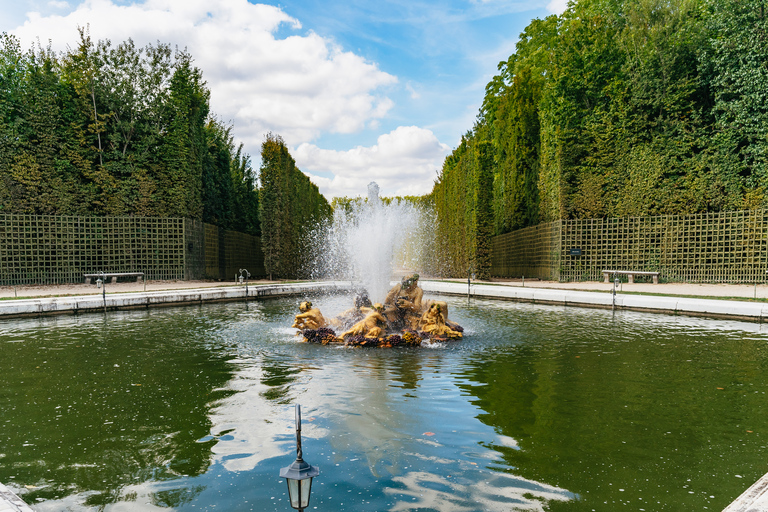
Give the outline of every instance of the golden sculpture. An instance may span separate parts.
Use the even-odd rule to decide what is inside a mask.
[[[409,329],[416,329],[418,326],[418,320],[422,313],[422,307],[423,291],[418,285],[419,274],[412,275],[403,277],[400,284],[393,287],[388,293],[384,301],[385,306],[384,315],[387,319],[388,323],[396,330]]]
[[[371,308],[360,307],[366,314],[365,318],[354,325],[340,336],[342,339],[347,336],[352,335],[362,335],[368,338],[378,338],[384,334],[384,329],[387,325],[387,321],[381,313],[384,310],[382,304],[377,303]]]
[[[312,303],[308,301],[303,301],[299,307],[301,313],[296,315],[294,323],[291,327],[301,329],[318,329],[326,327],[329,325],[318,308],[312,308]]]
[[[364,319],[366,315],[373,306],[366,292],[364,291],[356,295],[353,308],[345,311],[328,321],[329,326],[341,330],[349,329],[351,326]]]
[[[414,274],[402,278],[401,282],[388,292],[383,305],[378,303],[372,305],[365,292],[356,295],[354,307],[327,321],[317,308],[313,309],[310,301],[302,302],[300,306],[301,314],[297,315],[293,327],[303,329],[304,341],[314,343],[343,343],[349,346],[378,346],[382,347],[403,346],[418,346],[425,337],[433,340],[462,339],[463,328],[454,322],[448,321],[448,306],[446,302],[434,300],[423,300],[423,290],[418,286],[419,274]],[[334,333],[341,330],[345,330],[338,338]]]
[[[440,302],[433,302],[422,316],[419,322],[419,329],[424,332],[428,333],[435,336],[446,336],[450,338],[462,338],[462,332],[456,331],[446,325],[446,318],[443,313]]]

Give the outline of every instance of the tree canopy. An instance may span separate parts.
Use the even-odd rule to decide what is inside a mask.
[[[108,40],[93,42],[86,30],[80,29],[79,45],[57,56],[50,48],[37,47],[24,51],[15,36],[4,33],[0,36],[0,212],[54,215],[105,215],[170,216],[192,218],[252,234],[259,234],[258,193],[249,156],[234,141],[231,126],[227,126],[210,113],[210,95],[200,69],[194,67],[191,55],[161,43],[138,49],[130,39],[115,46]]]
[[[768,20],[764,2],[746,2],[739,0],[578,0],[561,15],[533,20],[520,36],[515,53],[499,65],[497,75],[487,84],[485,97],[476,122],[444,164],[431,192],[454,273],[465,274],[467,268],[481,269],[484,265],[475,247],[482,245],[481,228],[489,217],[493,235],[557,219],[685,214],[767,207],[768,134]],[[485,146],[492,177],[485,177]],[[490,193],[490,211],[486,211],[482,198]]]
[[[265,256],[264,265],[269,276],[290,277],[302,277],[303,270],[307,268],[312,252],[306,244],[311,243],[306,238],[314,227],[330,218],[332,210],[326,199],[320,193],[318,188],[297,166],[281,136],[269,133],[266,137],[261,149],[262,163],[259,176],[261,187],[260,214],[262,230],[262,246]]]

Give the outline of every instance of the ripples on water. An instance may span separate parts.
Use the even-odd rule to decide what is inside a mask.
[[[313,487],[311,510],[467,511],[492,510],[611,511],[628,504],[631,510],[720,510],[767,470],[763,458],[768,422],[764,409],[766,389],[766,335],[761,325],[634,313],[539,306],[496,301],[450,300],[450,317],[466,327],[464,341],[414,349],[357,349],[301,344],[290,326],[299,299],[278,300],[2,322],[0,326],[0,478],[41,511],[288,510],[285,485],[277,473],[296,456],[292,404],[302,404],[304,458],[322,470]],[[312,299],[329,316],[348,308],[351,298],[339,296]]]

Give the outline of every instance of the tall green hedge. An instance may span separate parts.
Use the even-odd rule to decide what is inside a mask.
[[[131,40],[114,45],[108,40],[93,42],[87,32],[81,29],[79,45],[57,56],[50,48],[23,49],[14,35],[0,34],[0,212],[49,215],[168,216],[191,218],[258,235],[258,197],[248,156],[234,142],[230,129],[210,114],[208,90],[200,69],[194,67],[192,56],[161,43],[138,49]]]
[[[491,145],[486,141],[476,140],[472,138],[463,138],[460,146],[446,160],[431,195],[434,208],[439,220],[437,228],[435,257],[439,271],[448,275],[466,276],[471,272],[482,278],[488,277],[490,266],[490,237],[493,225],[493,212],[492,187],[493,177]]]
[[[260,178],[260,215],[262,231],[262,247],[265,257],[265,268],[270,276],[287,278],[301,277],[311,252],[305,245],[305,237],[311,229],[331,216],[331,207],[315,185],[296,166],[282,138],[270,133],[262,144]]]
[[[485,266],[472,251],[484,235],[477,232],[478,193],[473,187],[491,188],[493,235],[557,219],[685,214],[766,207],[768,201],[768,15],[764,3],[735,0],[578,0],[561,15],[533,20],[521,35],[514,54],[499,64],[499,74],[489,82],[477,122],[446,161],[432,192],[446,242],[444,249],[450,272],[465,276],[467,268]],[[489,143],[492,185],[477,178],[478,148]]]

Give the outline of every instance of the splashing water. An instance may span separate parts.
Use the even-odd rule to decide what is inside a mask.
[[[370,299],[375,302],[383,302],[394,275],[414,272],[423,273],[426,269],[427,249],[432,246],[432,211],[408,202],[395,200],[386,205],[378,196],[379,186],[373,181],[368,187],[368,200],[359,199],[350,203],[349,208],[337,207],[330,223],[315,230],[312,235],[312,246],[320,249],[313,259],[310,275],[314,278],[328,278],[351,281],[368,292]]]

